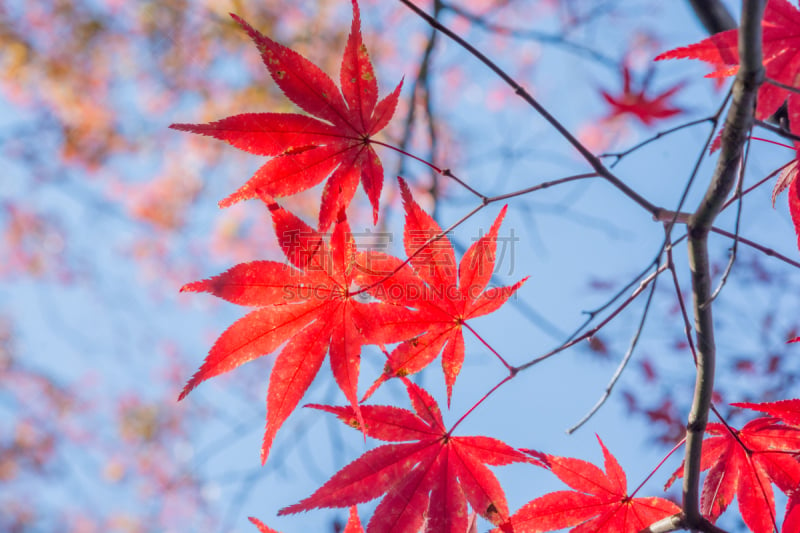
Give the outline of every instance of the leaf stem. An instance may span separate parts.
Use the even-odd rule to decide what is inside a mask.
[[[768,77],[764,78],[764,82],[772,85],[786,90],[796,94],[800,94],[800,88],[795,87],[781,82]]]
[[[449,430],[447,434],[451,435],[458,425],[478,407],[482,403],[491,395],[503,385],[507,382],[515,377],[516,372],[512,371],[511,373],[493,387],[460,417]]]
[[[479,192],[470,186],[451,172],[449,168],[442,169],[431,163],[402,149],[380,141],[370,140],[370,143],[379,145],[393,150],[399,153],[415,160],[427,166],[439,174],[450,178],[466,189],[474,195],[478,197],[483,201],[486,202],[487,196]]]
[[[631,498],[635,497],[638,491],[644,486],[669,458],[672,454],[678,450],[685,442],[685,436],[667,453],[650,473],[636,488],[629,496]]]
[[[491,351],[510,372],[514,372],[514,367],[507,362],[493,347],[489,344],[466,322],[462,322],[462,325],[475,335],[475,337]]]

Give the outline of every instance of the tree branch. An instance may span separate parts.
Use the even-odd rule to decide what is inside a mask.
[[[688,419],[683,491],[683,507],[686,524],[695,529],[704,522],[699,505],[699,488],[702,446],[713,391],[716,354],[712,310],[710,303],[712,281],[708,251],[708,235],[715,219],[734,186],[743,151],[743,146],[752,125],[757,90],[764,77],[761,44],[761,23],[765,0],[742,0],[742,19],[739,35],[740,68],[734,83],[732,103],[727,116],[722,136],[722,144],[719,158],[707,191],[698,208],[688,219],[688,243],[692,285],[697,354],[697,374],[693,401]]]
[[[680,514],[676,514],[660,520],[652,524],[639,533],[668,533],[674,531],[687,529],[690,527],[686,522],[685,518]],[[693,526],[693,531],[697,531],[705,533],[727,533],[727,531],[720,528],[703,518],[701,523]]]
[[[736,28],[736,22],[721,0],[688,0],[696,15],[707,31],[711,34],[715,34],[727,30]]]
[[[657,215],[662,209],[653,204],[630,187],[613,173],[557,119],[534,98],[529,92],[493,61],[457,34],[429,15],[411,0],[398,0],[413,11],[430,25],[440,31],[467,51],[496,74],[544,119],[582,156],[595,172],[647,211],[652,215]]]

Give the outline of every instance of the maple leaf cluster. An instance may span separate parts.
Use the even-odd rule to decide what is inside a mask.
[[[271,76],[287,97],[306,113],[245,113],[206,124],[173,124],[174,129],[210,136],[254,154],[271,157],[248,182],[220,202],[221,208],[245,199],[260,199],[269,210],[279,246],[289,262],[257,261],[240,264],[217,276],[184,285],[183,292],[207,292],[232,303],[254,309],[223,331],[180,395],[181,400],[200,383],[278,350],[268,383],[266,427],[261,452],[262,463],[266,461],[277,432],[296,408],[328,357],[333,377],[348,406],[309,405],[334,415],[366,436],[386,442],[348,464],[309,497],[280,511],[286,515],[323,507],[351,507],[347,533],[363,531],[356,505],[382,498],[365,531],[475,532],[475,515],[480,515],[504,532],[531,533],[570,528],[575,532],[633,533],[682,510],[668,499],[630,495],[624,470],[598,437],[604,460],[604,470],[586,461],[515,448],[487,436],[455,436],[453,432],[467,414],[447,429],[439,405],[428,392],[406,378],[441,357],[448,407],[465,358],[464,328],[472,331],[467,321],[497,311],[526,280],[504,287],[489,287],[496,261],[498,233],[507,208],[501,210],[488,232],[471,245],[460,261],[442,227],[416,203],[408,183],[398,177],[405,216],[403,238],[405,260],[376,250],[359,250],[346,215],[360,181],[377,223],[384,167],[374,149],[374,136],[387,126],[396,108],[402,83],[380,100],[374,69],[362,40],[358,3],[352,0],[353,18],[340,69],[340,86],[306,58],[266,37],[237,16],[232,16],[254,41]],[[776,404],[733,404],[768,413],[737,430],[725,424],[710,424],[701,464],[706,476],[702,502],[704,516],[713,523],[737,496],[744,521],[756,533],[777,530],[772,484],[789,496],[783,533],[800,531],[800,399]],[[800,12],[784,0],[770,0],[764,22],[767,75],[788,84],[799,75],[800,63],[785,48],[800,25]],[[525,463],[549,470],[571,488],[535,498],[512,514],[500,483],[489,467]],[[602,93],[616,116],[631,114],[646,124],[682,112],[667,102],[682,84],[654,97],[647,96],[647,82],[635,90],[626,67],[622,97]],[[664,54],[660,58],[692,57],[714,63],[719,76],[733,74],[737,62],[735,30]],[[311,188],[327,180],[322,191],[318,225],[314,228],[278,204],[276,200]],[[387,355],[383,372],[359,399],[361,348],[375,344]],[[389,378],[403,381],[413,410],[364,403]],[[764,119],[788,96],[792,122],[800,125],[800,106],[786,90],[765,84],[755,115]],[[782,174],[774,194],[789,186],[791,211],[800,235],[800,197],[797,161]],[[263,532],[274,531],[253,517],[252,522]],[[501,359],[513,376],[516,370]]]
[[[492,312],[505,302],[521,284],[484,291],[494,269],[496,239],[502,214],[489,232],[471,246],[461,264],[460,285],[456,285],[454,264],[429,262],[441,253],[452,259],[455,255],[449,241],[426,260],[412,259],[413,268],[397,258],[376,251],[358,252],[344,214],[335,224],[329,242],[317,231],[264,195],[271,213],[278,241],[291,265],[266,260],[240,264],[217,276],[183,286],[182,292],[208,292],[235,304],[259,307],[229,327],[217,340],[200,369],[188,382],[179,398],[185,397],[199,383],[271,352],[287,342],[273,365],[267,400],[267,425],[262,448],[262,461],[266,461],[275,433],[299,403],[329,353],[334,377],[363,427],[357,392],[362,345],[400,343],[389,355],[385,373],[375,386],[386,379],[418,372],[435,359],[444,344],[443,364],[449,395],[464,358],[464,343],[461,328],[465,320]],[[430,235],[445,238],[435,221],[418,207],[404,181],[400,181],[407,212],[405,245],[413,257],[419,257],[426,247],[415,248],[413,236]],[[377,302],[362,302],[360,296],[367,290]]]
[[[370,139],[387,124],[394,111],[401,86],[380,102],[374,71],[362,41],[358,5],[353,1],[354,16],[341,67],[341,92],[323,72],[305,58],[260,34],[240,18],[233,16],[255,42],[272,77],[290,99],[314,117],[299,114],[255,113],[239,115],[203,125],[175,124],[172,128],[212,136],[255,154],[273,156],[250,181],[220,203],[223,207],[244,199],[260,198],[269,208],[278,242],[289,264],[262,260],[238,265],[217,276],[183,286],[183,292],[207,292],[235,304],[256,308],[220,334],[198,372],[189,380],[179,398],[183,398],[200,383],[283,347],[274,362],[267,395],[267,421],[261,456],[265,462],[278,429],[298,405],[328,355],[333,376],[350,405],[335,412],[349,417],[367,435],[398,441],[416,439],[422,442],[374,449],[365,460],[349,466],[332,482],[348,487],[324,491],[285,512],[325,505],[350,506],[390,491],[382,506],[391,508],[410,491],[420,500],[397,516],[387,513],[375,514],[407,531],[419,529],[430,495],[429,525],[458,519],[456,530],[464,531],[466,501],[486,517],[500,522],[510,514],[498,482],[485,466],[529,461],[524,454],[494,439],[450,437],[445,431],[438,408],[426,392],[408,383],[418,417],[402,432],[400,425],[388,432],[389,418],[400,416],[398,409],[363,405],[357,397],[362,346],[397,344],[388,356],[385,370],[368,394],[388,379],[421,371],[441,353],[449,401],[466,353],[462,329],[467,320],[496,311],[522,284],[486,290],[495,266],[497,236],[505,208],[490,229],[469,248],[459,265],[448,237],[435,220],[417,205],[407,184],[399,179],[406,216],[403,244],[409,259],[403,260],[375,250],[358,251],[345,211],[360,180],[377,216],[383,171]],[[314,186],[326,178],[317,230],[277,204],[275,198],[293,194]],[[352,475],[373,476],[382,460],[388,472],[372,479],[374,493],[366,492],[366,480],[355,481]],[[459,477],[461,485],[437,485],[434,481]],[[371,531],[384,531],[380,525],[367,528]]]

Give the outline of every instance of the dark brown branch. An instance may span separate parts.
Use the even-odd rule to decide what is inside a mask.
[[[800,137],[778,126],[773,125],[767,122],[760,120],[756,120],[755,122],[758,126],[774,133],[787,139],[794,141],[800,141]]]
[[[732,29],[737,27],[736,22],[721,0],[689,0],[690,5],[708,33],[713,34]]]
[[[707,122],[715,122],[715,116],[712,116],[701,119],[694,120],[657,133],[649,138],[644,140],[623,151],[602,153],[597,157],[602,158],[615,158],[611,165],[613,169],[623,158],[641,148],[665,136],[689,127]]]
[[[596,173],[605,179],[620,191],[654,216],[662,210],[650,202],[635,191],[615,175],[558,120],[546,109],[523,87],[493,61],[457,34],[429,15],[410,0],[399,0],[426,21],[430,25],[446,35],[484,64],[513,89],[515,93],[527,103],[555,129],[590,164]]]
[[[727,531],[720,528],[703,518],[700,523],[690,526],[686,521],[685,517],[681,514],[676,514],[658,521],[641,531],[640,533],[668,533],[674,531],[690,529],[693,531],[707,533],[728,533]]]
[[[742,157],[743,146],[752,125],[757,90],[764,77],[761,44],[761,23],[764,7],[764,0],[742,0],[742,19],[739,35],[740,68],[733,86],[733,100],[728,112],[722,136],[720,155],[708,188],[698,208],[688,220],[688,242],[692,284],[697,356],[697,371],[694,395],[688,419],[683,490],[683,510],[686,525],[697,530],[704,521],[699,504],[699,489],[702,446],[712,396],[716,358],[712,306],[708,304],[711,294],[711,278],[708,251],[708,234],[727,197],[733,189]]]
[[[769,78],[765,78],[765,82],[769,83],[775,86],[786,90],[795,93],[800,94],[800,88],[785,84],[779,81]]]

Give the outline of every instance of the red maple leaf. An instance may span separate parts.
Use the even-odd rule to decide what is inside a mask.
[[[494,271],[498,231],[506,211],[504,207],[487,233],[471,245],[457,266],[453,247],[446,235],[432,241],[443,233],[438,223],[415,202],[405,181],[399,179],[406,216],[404,235],[404,246],[412,267],[401,266],[399,259],[383,255],[373,255],[360,277],[364,285],[373,285],[370,293],[376,297],[390,302],[415,308],[418,313],[410,317],[427,331],[423,334],[400,344],[389,354],[384,373],[368,392],[367,397],[385,380],[418,372],[432,362],[441,351],[449,406],[453,386],[463,363],[465,353],[463,328],[466,321],[495,311],[526,281],[527,277],[511,286],[486,289]],[[395,274],[390,278],[386,277],[386,272]]]
[[[316,185],[330,176],[322,194],[319,227],[324,231],[332,224],[338,213],[350,203],[360,180],[373,208],[373,219],[377,222],[380,195],[383,182],[383,167],[370,142],[370,138],[386,126],[394,113],[402,83],[389,95],[379,102],[377,81],[360,30],[360,15],[357,1],[352,0],[354,15],[340,70],[341,91],[323,71],[302,56],[261,34],[237,16],[231,15],[247,32],[256,44],[272,77],[289,99],[312,116],[288,113],[250,113],[233,116],[207,124],[172,124],[170,128],[211,136],[225,141],[238,148],[258,155],[275,156],[259,169],[245,185],[219,203],[223,208],[239,201],[256,197],[259,189],[273,197],[293,195]]]
[[[730,429],[719,423],[708,424],[706,433],[713,436],[704,439],[701,463],[701,469],[709,471],[705,479],[701,499],[701,513],[714,523],[736,496],[738,500],[740,513],[746,525],[755,533],[772,533],[775,529],[775,505],[772,487],[773,483],[786,494],[794,493],[800,485],[800,464],[794,456],[800,452],[800,430],[781,424],[775,418],[765,417],[748,422],[741,430]],[[667,483],[667,487],[677,478],[683,475],[682,465]]]
[[[298,503],[280,510],[279,515],[295,513],[321,507],[343,507],[369,501],[385,494],[368,524],[367,532],[417,532],[424,526],[426,532],[463,533],[469,528],[469,517],[466,511],[467,502],[480,515],[497,524],[508,518],[508,508],[504,492],[495,476],[485,465],[499,466],[519,462],[537,462],[499,440],[487,437],[456,437],[446,430],[438,405],[426,391],[404,378],[414,412],[392,406],[361,405],[363,423],[351,407],[313,405],[309,406],[333,413],[346,423],[377,439],[392,442],[369,451],[343,468],[312,495]]]
[[[635,116],[644,124],[649,126],[655,122],[682,113],[683,109],[676,107],[671,107],[668,100],[683,87],[685,83],[679,83],[657,95],[650,97],[647,93],[650,79],[649,75],[637,90],[632,87],[631,73],[627,65],[623,69],[623,86],[622,93],[618,96],[613,96],[605,91],[601,91],[601,95],[612,108],[611,112],[603,120],[611,120],[618,117],[630,114]]]
[[[796,428],[800,428],[800,399],[788,399],[775,402],[753,403],[748,402],[732,403],[731,406],[745,408],[765,413],[773,417],[778,418],[788,425]]]
[[[800,491],[796,491],[791,495],[787,504],[787,508],[782,529],[782,533],[794,533],[800,530]]]
[[[772,196],[773,208],[778,195],[784,190],[788,188],[788,203],[790,213],[798,240],[797,245],[800,250],[800,183],[797,178],[800,167],[800,145],[795,146],[796,156],[780,173],[773,189]],[[793,121],[792,124],[800,124],[800,112],[799,108],[792,117]]]
[[[267,401],[267,422],[262,451],[262,462],[266,461],[274,436],[281,425],[294,409],[313,380],[329,350],[331,366],[335,380],[359,416],[357,393],[361,345],[372,343],[396,342],[408,338],[406,330],[385,326],[373,330],[369,339],[363,333],[370,323],[410,322],[405,316],[412,312],[404,307],[381,302],[364,303],[355,298],[352,286],[357,252],[350,229],[343,215],[335,225],[328,245],[321,234],[266,197],[280,245],[291,265],[269,261],[257,261],[238,265],[215,277],[185,285],[180,291],[208,292],[233,303],[258,308],[233,324],[217,340],[199,370],[189,381],[180,395],[180,400],[201,382],[275,350],[282,344],[288,342],[276,359],[271,373]]]
[[[763,31],[763,62],[767,77],[790,86],[796,86],[800,69],[800,11],[786,0],[769,0],[765,10],[762,23]],[[697,43],[665,52],[654,58],[658,60],[684,58],[699,59],[712,64],[716,70],[707,76],[712,77],[721,77],[733,75],[738,71],[739,58],[738,53],[738,29],[732,29],[712,36]],[[789,115],[795,114],[794,108],[799,107],[796,96],[792,96],[790,91],[765,82],[758,91],[756,118],[764,119],[773,114],[789,96]]]
[[[626,475],[614,456],[608,451],[598,436],[598,440],[603,451],[605,472],[591,463],[579,459],[554,456],[533,452],[555,475],[575,490],[552,492],[529,502],[512,515],[507,523],[500,525],[503,531],[518,533],[532,533],[550,531],[576,526],[570,531],[585,533],[636,533],[660,519],[680,512],[680,508],[674,503],[662,498],[652,497],[635,498],[628,495]]]

